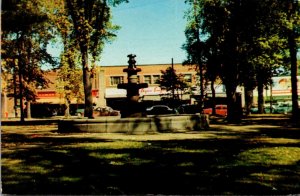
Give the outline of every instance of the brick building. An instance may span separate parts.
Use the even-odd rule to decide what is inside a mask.
[[[127,83],[127,75],[123,72],[123,68],[127,68],[127,64],[123,66],[107,66],[97,67],[96,74],[92,81],[92,92],[94,105],[99,106],[105,106],[107,105],[116,108],[126,96],[126,90],[118,89],[117,86],[120,83]],[[162,96],[168,93],[163,89],[161,89],[157,83],[161,76],[161,70],[165,70],[172,65],[169,64],[149,64],[145,65],[139,65],[137,66],[143,70],[138,73],[138,77],[139,83],[148,83],[148,88],[140,89],[140,94],[141,100],[149,103],[161,101]],[[38,113],[42,110],[57,110],[63,105],[65,101],[63,97],[61,97],[56,88],[56,80],[58,71],[50,71],[46,73],[46,78],[50,79],[49,87],[45,89],[36,89],[37,95],[36,101],[31,104],[32,112],[34,113]],[[1,112],[3,117],[15,117],[14,100],[12,96],[8,97],[5,91],[5,88],[2,88],[1,98]],[[195,86],[197,79],[196,71],[192,68],[188,66],[184,66],[181,64],[174,64],[174,68],[177,74],[181,74],[185,81],[189,82],[191,86]],[[76,99],[71,100],[71,110],[74,110],[79,107],[83,107],[83,102],[78,102],[77,98]],[[190,95],[183,97],[188,101],[190,101]]]
[[[167,94],[166,89],[161,89],[157,83],[160,79],[162,74],[161,75],[161,70],[165,70],[172,65],[169,64],[156,64],[152,65],[139,65],[138,67],[142,69],[142,71],[138,73],[138,79],[139,83],[148,83],[148,88],[144,88],[139,90],[140,96],[142,101],[152,102],[159,102],[163,96]],[[120,83],[127,83],[127,75],[122,70],[128,66],[107,66],[101,67],[101,71],[102,71],[105,77],[105,91],[104,98],[108,105],[115,105],[114,102],[126,97],[126,90],[121,89],[117,89],[117,85]],[[187,82],[192,86],[195,86],[197,79],[196,71],[192,68],[188,66],[182,66],[182,64],[174,64],[174,69],[176,73],[182,75],[183,79]],[[189,95],[182,98],[185,99],[190,99]]]

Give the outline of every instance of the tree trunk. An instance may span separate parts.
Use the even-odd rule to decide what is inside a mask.
[[[16,70],[18,65],[17,64],[17,60],[16,58],[13,72],[13,82],[14,88],[13,86],[14,90],[13,88],[14,92],[14,106],[15,118],[19,117],[18,116],[17,103],[18,96],[17,98],[18,95],[17,94],[17,74]]]
[[[65,117],[68,118],[70,117],[70,102],[67,98],[65,104],[66,108],[64,114]]]
[[[199,57],[199,63],[198,61],[199,66],[200,82],[200,96],[202,104],[203,106],[204,96],[204,85],[203,70],[203,65],[201,59],[201,57]]]
[[[253,102],[253,89],[251,89],[245,86],[244,90],[245,96],[245,100],[246,114],[249,115],[251,111],[251,109]]]
[[[289,46],[291,65],[291,78],[292,96],[292,118],[297,121],[299,118],[298,114],[299,112],[298,96],[297,75],[297,49],[295,39],[294,30],[293,28],[290,32],[288,40],[289,42]]]
[[[258,112],[259,114],[263,114],[264,112],[264,99],[263,90],[264,90],[262,82],[258,82],[257,91],[258,89]]]
[[[223,72],[224,76],[223,81],[226,89],[227,107],[227,118],[228,122],[240,122],[241,118],[239,114],[236,102],[236,89],[238,85],[238,60],[237,58],[238,54],[237,37],[233,36],[237,34],[234,31],[230,36],[232,41],[229,41],[228,46],[229,50],[227,52],[225,62],[223,66],[224,68]],[[233,52],[228,52],[231,51]]]
[[[236,88],[237,86],[232,83],[228,82],[230,83],[225,84],[226,89],[227,103],[227,118],[228,122],[238,122],[240,119],[240,115],[239,117],[236,113],[237,108],[236,107]]]
[[[297,75],[297,46],[295,38],[296,38],[295,31],[296,31],[294,22],[293,24],[292,22],[292,28],[289,30],[288,35],[288,42],[290,55],[291,67],[291,76],[292,96],[292,117],[293,121],[298,122],[298,115],[299,109],[298,98]],[[289,1],[287,1],[289,10],[288,11],[288,20],[291,20],[292,16],[292,15],[296,13],[297,6],[295,2],[291,0]]]
[[[23,122],[25,121],[24,111],[23,104],[24,104],[23,101],[23,83],[21,68],[22,70],[21,66],[23,65],[19,65],[19,92],[20,108],[20,121]]]
[[[82,55],[82,60],[83,76],[83,80],[85,99],[85,103],[84,116],[89,118],[93,118],[93,105],[92,92],[92,88],[91,75],[89,70],[88,61],[88,56],[87,49],[84,49],[81,51]]]
[[[19,56],[18,63],[19,73],[18,77],[19,81],[19,91],[20,107],[20,121],[23,122],[25,121],[25,118],[23,104],[23,76],[24,60],[22,57],[22,51],[23,53],[25,49],[24,44],[23,37],[21,37],[20,40]]]
[[[214,85],[214,81],[211,81],[211,85],[212,99],[212,115],[216,115],[216,108],[215,110],[216,102],[216,98]]]
[[[28,119],[31,119],[31,102],[29,99],[26,104],[26,108],[27,116]]]

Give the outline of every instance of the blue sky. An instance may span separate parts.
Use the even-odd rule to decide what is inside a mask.
[[[127,57],[128,54],[137,54],[136,58],[137,64],[160,64],[171,63],[171,59],[173,58],[175,63],[182,63],[185,58],[185,51],[181,49],[182,44],[184,44],[185,40],[184,30],[186,25],[186,19],[184,18],[184,14],[187,9],[187,6],[184,2],[184,0],[129,0],[129,3],[124,3],[112,9],[113,21],[114,24],[121,26],[121,28],[117,33],[117,37],[111,44],[106,44],[101,58],[100,65],[127,65],[128,58]]]

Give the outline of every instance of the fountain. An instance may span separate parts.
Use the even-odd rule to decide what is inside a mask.
[[[118,84],[118,89],[126,89],[127,93],[127,95],[126,104],[124,104],[124,108],[122,108],[121,112],[121,116],[122,118],[131,117],[146,117],[145,108],[142,103],[139,102],[139,89],[148,87],[148,83],[143,83],[139,84],[138,81],[137,73],[142,71],[141,70],[141,69],[136,67],[136,63],[135,59],[136,55],[130,54],[127,56],[129,57],[128,64],[128,68],[123,69],[123,72],[126,72],[127,74],[128,83],[126,83]]]
[[[200,114],[193,114],[177,115],[173,114],[169,115],[160,115],[148,117],[145,112],[145,108],[142,103],[139,102],[139,89],[148,87],[148,84],[144,83],[139,84],[137,78],[137,73],[141,72],[141,68],[137,68],[135,59],[136,55],[130,54],[128,62],[128,68],[123,69],[123,72],[126,72],[128,77],[128,83],[123,83],[118,85],[118,89],[126,89],[127,93],[126,103],[124,105],[121,111],[121,118],[116,116],[108,116],[98,117],[94,119],[80,118],[82,119],[63,119],[58,122],[58,132],[64,133],[79,132],[108,133],[144,134],[167,132],[179,132],[198,131],[209,127],[209,120],[208,115]]]

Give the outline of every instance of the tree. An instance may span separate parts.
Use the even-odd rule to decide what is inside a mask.
[[[176,74],[176,70],[172,67],[170,67],[165,70],[161,70],[162,75],[160,80],[159,83],[159,84],[161,88],[165,88],[167,92],[171,92],[171,99],[174,107],[175,101],[180,99],[179,95],[183,95],[181,94],[186,90],[188,86],[186,82],[184,80],[182,75],[180,75]],[[182,99],[182,96],[181,97]]]
[[[94,74],[94,65],[95,61],[99,59],[105,42],[110,40],[115,36],[114,31],[118,29],[118,27],[113,25],[110,21],[111,17],[110,10],[107,0],[84,1],[82,0],[66,0],[66,6],[67,14],[70,16],[73,27],[72,32],[81,52],[81,58],[83,77],[83,84],[84,88],[85,106],[84,115],[89,118],[93,118],[92,86],[91,79]],[[113,6],[127,0],[116,0],[111,2]],[[89,62],[89,54],[93,58]]]
[[[284,45],[288,39],[281,37],[281,33],[284,28],[284,18],[286,14],[283,7],[285,1],[281,1],[269,0],[261,2],[250,0],[240,0],[236,1],[230,0],[189,0],[188,3],[194,8],[196,3],[200,9],[196,14],[200,23],[199,27],[200,36],[205,37],[201,48],[195,52],[200,53],[205,57],[207,62],[212,62],[215,58],[219,61],[208,64],[207,69],[211,76],[220,76],[226,88],[226,92],[228,108],[228,121],[237,121],[240,115],[236,115],[237,108],[236,99],[236,89],[238,85],[244,85],[249,93],[258,85],[261,93],[264,86],[268,85],[272,76],[274,66],[282,62],[284,51]],[[217,73],[209,72],[215,67],[219,70]],[[188,17],[189,22],[187,26],[194,20],[193,17]],[[260,95],[260,105],[263,106],[263,97]],[[189,55],[193,53],[193,50],[186,50]]]
[[[59,94],[65,101],[65,105],[66,107],[65,112],[65,116],[68,117],[70,116],[70,107],[69,107],[72,100],[72,99],[76,99],[77,103],[82,102],[83,93],[82,72],[82,68],[81,70],[77,59],[76,58],[76,53],[70,49],[67,53],[63,53],[61,59],[61,63],[58,74],[56,86]]]
[[[185,33],[186,37],[186,42],[183,46],[183,49],[187,51],[187,60],[185,60],[183,64],[192,65],[196,65],[195,69],[199,72],[200,80],[200,96],[202,101],[204,94],[204,84],[208,84],[210,82],[212,93],[212,102],[213,114],[215,114],[215,94],[214,83],[216,79],[220,77],[222,50],[221,51],[222,36],[222,32],[224,32],[223,26],[211,24],[212,25],[204,25],[210,21],[218,21],[222,22],[225,17],[225,12],[223,8],[216,6],[204,6],[203,4],[204,2],[194,0],[189,2],[193,4],[191,9],[193,9],[187,17],[189,21],[186,27]],[[203,20],[203,16],[204,12],[207,20]],[[207,36],[208,31],[210,36]]]
[[[191,6],[195,7],[196,4],[199,8],[196,13],[193,14],[197,16],[187,18],[197,18],[194,20],[197,25],[194,25],[197,30],[195,35],[197,40],[199,36],[205,37],[209,37],[213,40],[217,47],[208,47],[208,45],[202,44],[203,47],[200,47],[201,45],[198,40],[198,48],[197,52],[199,57],[203,51],[208,51],[212,48],[215,48],[210,52],[215,56],[219,56],[222,61],[219,65],[220,65],[220,72],[219,72],[223,82],[226,87],[226,91],[228,106],[228,119],[233,121],[235,117],[235,94],[238,83],[239,74],[238,69],[240,63],[238,60],[238,49],[239,43],[238,39],[239,31],[239,20],[238,20],[240,12],[239,11],[239,6],[238,2],[232,1],[224,1],[216,0],[212,1],[204,0],[191,0],[187,1]],[[212,15],[216,13],[216,17]],[[218,74],[211,74],[215,76]],[[205,42],[210,39],[206,39]],[[201,59],[197,61],[200,62]]]
[[[4,60],[9,62],[5,64],[11,67],[6,67],[6,71],[10,72],[13,76],[14,82],[15,99],[20,99],[21,122],[25,120],[24,107],[24,97],[28,104],[33,100],[34,100],[36,95],[35,90],[37,86],[46,86],[48,81],[44,77],[41,69],[41,65],[47,63],[54,64],[55,62],[47,52],[46,47],[49,41],[52,37],[47,24],[47,16],[40,12],[40,2],[35,0],[29,1],[19,1],[11,0],[5,2],[2,6],[3,10],[1,14],[3,19],[2,26],[2,30],[3,46],[6,50],[1,51]],[[31,115],[28,112],[28,117]],[[29,104],[27,108],[31,107]],[[18,90],[16,87],[18,84]]]
[[[290,55],[291,71],[292,94],[292,108],[293,120],[298,123],[299,115],[299,111],[298,96],[297,75],[298,71],[297,72],[298,67],[297,62],[297,49],[299,48],[300,38],[300,30],[299,32],[300,24],[300,13],[299,15],[300,7],[299,3],[300,2],[291,0],[288,2],[288,8],[289,8],[287,16],[288,25],[287,28],[288,46]],[[298,39],[298,44],[297,42]]]
[[[253,87],[257,86],[258,92],[258,105],[259,113],[264,113],[264,103],[263,90],[273,84],[271,79],[278,66],[279,65],[284,63],[284,46],[286,42],[286,38],[280,36],[282,25],[282,20],[281,13],[281,4],[277,1],[269,0],[271,1],[266,1],[259,4],[255,4],[256,8],[256,18],[253,22],[252,26],[258,29],[254,34],[248,37],[247,43],[250,43],[252,50],[248,54],[247,62],[252,68],[254,75],[255,84]],[[251,87],[252,81],[247,78],[249,77],[243,77],[247,79],[243,83],[249,86],[249,81]],[[245,76],[249,75],[249,70],[245,69],[243,75]]]
[[[60,56],[60,63],[57,70],[58,76],[56,82],[56,86],[58,93],[63,100],[64,98],[65,113],[65,117],[69,118],[70,114],[70,104],[73,99],[76,99],[77,103],[84,101],[82,73],[81,65],[80,63],[81,59],[80,55],[79,46],[74,38],[73,27],[72,21],[68,15],[66,8],[66,3],[64,0],[48,2],[45,7],[45,13],[47,13],[50,20],[49,21],[53,26],[56,33],[56,41],[62,42],[63,50]]]
[[[200,11],[201,7],[197,2],[196,0],[188,2],[193,5],[191,9],[192,10],[189,10],[190,15],[188,15],[188,18],[189,22],[186,28],[185,33],[187,41],[186,42],[186,43],[181,47],[187,51],[187,59],[182,63],[185,65],[195,66],[195,70],[197,70],[199,76],[200,94],[200,101],[201,105],[203,104],[204,96],[204,74],[203,76],[204,68],[204,57],[203,53],[205,52],[205,43],[204,41],[200,39],[201,35],[201,27],[200,29],[201,24]]]

